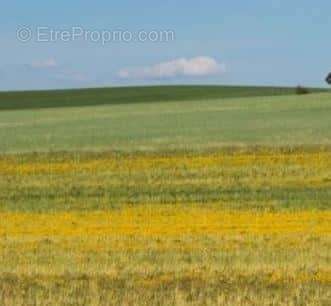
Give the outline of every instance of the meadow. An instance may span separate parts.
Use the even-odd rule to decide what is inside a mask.
[[[296,89],[289,87],[259,87],[237,86],[208,86],[163,86],[111,88],[105,88],[70,90],[36,91],[8,92],[0,92],[0,110],[38,109],[49,108],[107,105],[135,104],[140,103],[155,103],[162,102],[203,100],[210,99],[269,96],[295,95]],[[312,93],[327,92],[327,89],[315,88],[307,88]]]
[[[319,93],[303,96],[290,95],[270,97],[261,97],[202,99],[186,101],[139,103],[135,100],[132,104],[87,106],[83,107],[63,107],[48,109],[32,109],[0,112],[0,153],[16,153],[50,151],[124,151],[128,152],[143,151],[166,151],[173,150],[202,151],[215,148],[238,146],[268,146],[331,145],[331,109],[329,93]]]
[[[304,96],[290,95],[265,96],[265,90],[255,88],[256,97],[236,96],[233,88],[232,96],[223,96],[171,101],[139,102],[89,106],[13,109],[0,112],[0,305],[6,305],[258,305],[329,305],[331,300],[331,125],[331,97],[329,93],[316,93]],[[180,87],[168,94],[176,96]]]

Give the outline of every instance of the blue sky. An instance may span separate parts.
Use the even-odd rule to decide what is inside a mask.
[[[240,1],[217,1],[211,0],[197,1],[132,1],[92,1],[23,1],[13,0],[1,3],[0,18],[0,90],[12,90],[154,84],[230,84],[253,85],[297,85],[324,86],[324,78],[331,69],[330,51],[331,47],[329,14],[331,10],[331,2],[323,0],[292,0],[264,1],[260,0]],[[128,31],[135,37],[141,30],[145,32],[171,30],[175,35],[173,40],[160,42],[116,41],[104,43],[84,38],[66,41],[59,39],[52,41],[37,41],[37,27],[47,27],[49,31],[71,31],[72,27],[79,27],[85,31]],[[33,38],[27,42],[22,42],[17,39],[17,31],[22,27],[29,27]]]

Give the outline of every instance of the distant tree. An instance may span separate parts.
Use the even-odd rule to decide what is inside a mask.
[[[329,73],[326,79],[326,81],[330,86],[331,84],[331,73]]]
[[[309,94],[309,92],[310,94],[309,89],[306,88],[299,85],[299,86],[296,87],[296,94],[299,95]]]

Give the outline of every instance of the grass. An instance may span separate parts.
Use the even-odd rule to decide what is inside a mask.
[[[330,213],[331,151],[327,148],[293,149],[252,148],[248,149],[226,149],[207,152],[83,153],[44,153],[3,155],[0,160],[0,197],[1,201],[0,224],[0,299],[3,305],[49,304],[102,305],[327,305],[330,295],[330,277],[331,217]]]
[[[6,153],[17,152],[56,151],[103,151],[107,150],[116,151],[144,151],[152,150],[157,151],[185,149],[190,150],[203,150],[228,146],[246,146],[263,145],[282,146],[305,145],[329,145],[331,141],[331,103],[330,94],[324,93],[304,96],[289,96],[202,100],[170,103],[162,102],[75,108],[62,108],[42,110],[32,110],[4,111],[0,112],[0,152]]]
[[[329,93],[316,93],[305,96],[285,95],[273,97],[238,97],[253,94],[239,90],[219,93],[217,87],[193,89],[180,88],[128,89],[125,98],[116,100],[119,104],[87,106],[88,94],[100,95],[94,104],[105,101],[103,93],[123,93],[122,89],[91,91],[8,94],[25,97],[16,108],[22,108],[25,100],[27,109],[3,110],[0,115],[0,304],[5,306],[28,305],[228,305],[296,305],[327,306],[330,300],[331,200],[331,101]],[[63,95],[71,93],[82,107],[64,107]],[[50,97],[46,104],[57,108],[39,109],[43,94]],[[168,89],[175,99],[152,100],[164,94]],[[131,104],[126,104],[138,90],[142,95]]]
[[[38,91],[22,92],[0,92],[0,110],[38,109],[43,108],[74,107],[104,105],[130,104],[137,103],[150,103],[163,101],[167,102],[174,101],[188,101],[206,99],[235,98],[242,97],[270,96],[287,95],[294,94],[297,89],[286,87],[254,87],[232,86],[156,86],[152,87],[136,87],[114,88],[83,89],[77,90]],[[310,88],[309,92],[322,92],[326,90]]]
[[[325,236],[320,238],[308,234],[289,237],[251,237],[243,235],[234,235],[225,237],[215,236],[204,236],[150,237],[146,239],[135,236],[126,239],[122,236],[118,237],[86,239],[87,238],[61,239],[54,237],[45,239],[17,240],[6,244],[6,259],[7,269],[0,274],[0,290],[3,294],[5,305],[25,305],[29,304],[46,305],[216,305],[328,305],[330,294],[329,286],[330,280],[328,254],[330,242]]]
[[[219,207],[231,209],[271,211],[313,209],[328,209],[330,205],[331,191],[331,154],[329,150],[308,152],[303,149],[294,151],[262,149],[251,152],[239,150],[228,153],[220,151],[201,153],[178,152],[174,153],[126,153],[87,153],[83,154],[71,153],[55,153],[3,156],[0,160],[0,169],[3,178],[0,182],[0,199],[2,203],[0,211],[52,212],[61,211],[101,211],[125,205],[148,204],[215,204]]]
[[[6,221],[5,233],[9,236],[1,241],[3,260],[0,266],[0,289],[9,305],[43,304],[106,305],[226,305],[272,305],[326,305],[330,295],[329,285],[330,281],[330,236],[326,235],[329,229],[330,213],[308,211],[299,213],[227,213],[217,209],[154,206],[137,208],[125,208],[105,213],[60,213],[49,215],[37,214],[0,214]]]

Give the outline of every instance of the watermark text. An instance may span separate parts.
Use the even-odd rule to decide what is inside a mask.
[[[143,30],[137,31],[121,30],[123,29],[115,30],[109,30],[105,29],[101,30],[95,29],[93,30],[87,29],[81,26],[75,26],[68,29],[57,29],[46,26],[31,27],[27,26],[17,28],[16,37],[18,41],[25,43],[33,41],[34,42],[46,43],[61,42],[70,43],[68,42],[83,41],[93,43],[99,43],[103,45],[114,43],[128,43],[137,42],[144,43],[150,42],[154,43],[159,42],[170,42],[175,41],[176,38],[175,31],[171,30],[153,30],[149,31]]]

